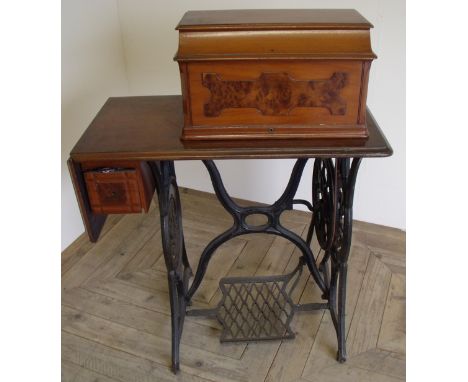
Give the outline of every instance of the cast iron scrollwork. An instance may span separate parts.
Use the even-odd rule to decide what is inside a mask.
[[[314,230],[321,247],[325,252],[319,266],[320,270],[324,277],[327,288],[327,292],[323,297],[327,298],[332,321],[337,332],[338,344],[338,351],[337,358],[340,363],[346,361],[345,322],[346,284],[347,272],[347,262],[351,246],[352,226],[352,210],[355,182],[361,158],[353,158],[352,165],[349,158],[341,159],[315,159],[312,186],[313,204],[313,216],[308,238],[310,243]]]
[[[172,368],[175,373],[179,370],[179,348],[186,308],[186,296],[188,288],[188,281],[192,274],[188,260],[185,247],[182,224],[181,205],[176,181],[174,165],[172,161],[152,162],[152,169],[156,179],[161,221],[161,231],[164,257],[168,274],[169,294],[170,298],[171,310],[172,344]]]
[[[179,270],[182,260],[182,248],[183,234],[182,230],[181,217],[178,213],[180,209],[180,202],[174,185],[171,181],[169,192],[169,201],[167,214],[165,214],[165,223],[163,227],[166,231],[164,235],[168,252],[172,263],[171,265],[174,270]]]
[[[234,222],[233,226],[213,239],[206,247],[201,256],[194,278],[187,295],[188,301],[190,300],[198,288],[206,272],[210,260],[215,250],[223,243],[237,236],[252,233],[257,233],[261,232],[280,236],[294,243],[301,251],[311,274],[317,284],[322,291],[326,294],[326,289],[324,281],[317,267],[311,248],[300,236],[281,225],[280,220],[280,215],[286,210],[292,209],[294,201],[294,196],[297,190],[307,159],[298,159],[294,166],[288,183],[284,192],[276,202],[268,206],[256,206],[242,207],[235,203],[227,192],[223,184],[221,177],[217,168],[213,161],[209,160],[203,161],[209,172],[215,192],[219,200],[228,213],[233,217]],[[262,214],[268,216],[268,223],[259,227],[252,227],[245,223],[245,218],[252,214]]]
[[[312,186],[313,220],[313,228],[315,228],[317,239],[322,249],[328,251],[331,247],[334,238],[336,221],[336,209],[337,189],[335,186],[337,179],[335,178],[336,174],[333,164],[332,159],[316,159],[314,163]]]
[[[314,303],[298,305],[297,310],[306,311],[328,308],[337,334],[338,344],[338,361],[342,362],[346,361],[345,327],[345,314],[347,263],[351,245],[352,223],[352,208],[355,182],[361,158],[341,159],[315,159],[312,186],[312,203],[301,199],[294,199],[307,159],[297,159],[285,190],[279,199],[271,205],[243,207],[234,202],[227,192],[214,162],[210,160],[203,161],[209,172],[216,195],[223,206],[233,217],[233,226],[213,239],[204,250],[201,256],[193,282],[188,289],[188,280],[192,275],[185,248],[182,226],[181,209],[173,161],[152,162],[152,169],[158,182],[156,186],[159,198],[163,247],[168,274],[172,327],[172,367],[175,373],[179,368],[179,347],[183,324],[187,306],[202,281],[213,253],[220,245],[234,237],[245,234],[261,232],[280,236],[294,243],[300,250],[313,278],[322,292],[326,303]],[[303,204],[314,212],[306,240],[281,225],[280,216],[283,211],[292,209],[293,204]],[[267,217],[268,222],[260,226],[250,226],[245,220],[251,214],[261,214]],[[321,260],[314,257],[310,246],[314,233],[324,254]],[[187,312],[196,315],[197,311],[192,309]]]

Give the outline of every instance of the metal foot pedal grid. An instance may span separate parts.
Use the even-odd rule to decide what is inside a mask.
[[[292,272],[285,275],[242,277],[228,277],[220,279],[219,286],[223,297],[214,309],[194,309],[186,311],[188,316],[201,316],[216,317],[223,327],[220,342],[254,341],[286,339],[291,339],[295,337],[295,333],[291,329],[290,324],[295,312],[303,309],[292,301],[291,296],[300,278],[305,261],[301,256],[298,266]]]

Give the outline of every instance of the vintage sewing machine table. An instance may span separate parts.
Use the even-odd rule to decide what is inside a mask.
[[[221,341],[277,339],[294,337],[289,325],[295,311],[329,309],[338,338],[338,362],[346,361],[345,332],[345,313],[347,262],[351,245],[353,195],[358,168],[363,157],[384,157],[392,154],[392,149],[369,111],[367,117],[368,139],[341,139],[229,141],[196,141],[184,142],[180,140],[183,123],[182,100],[180,96],[148,96],[137,97],[109,98],[71,152],[68,164],[85,226],[91,241],[96,241],[108,214],[147,211],[155,188],[158,196],[164,256],[168,274],[172,327],[172,368],[175,373],[179,368],[179,347],[185,314],[215,316],[223,326]],[[206,310],[190,309],[191,301],[204,276],[213,253],[221,244],[236,236],[259,232],[281,236],[295,244],[303,252],[296,271],[291,274],[267,277],[237,278],[225,278],[219,281],[223,296],[216,309]],[[212,240],[203,251],[193,281],[189,284],[192,272],[186,252],[182,227],[182,215],[174,164],[174,160],[202,160],[209,173],[218,199],[233,218],[233,226]],[[225,188],[213,159],[236,159],[241,158],[253,159],[266,158],[297,158],[285,191],[276,202],[268,206],[241,207],[232,200]],[[289,296],[304,263],[322,292],[323,302],[299,305],[294,303]],[[313,213],[306,241],[280,224],[280,216],[283,211],[291,209],[294,204],[305,204]],[[312,188],[312,201],[294,199],[306,161],[314,157]],[[257,227],[249,224],[245,219],[252,214],[266,216],[266,223]],[[320,259],[312,253],[310,244],[314,233],[324,254]]]

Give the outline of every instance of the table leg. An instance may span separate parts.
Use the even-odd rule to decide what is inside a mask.
[[[218,171],[213,161],[203,161],[209,172],[217,196],[224,208],[233,216],[234,222],[232,227],[212,240],[202,253],[193,283],[188,289],[188,281],[192,274],[185,249],[180,202],[173,161],[152,162],[152,167],[157,183],[157,189],[159,200],[163,249],[167,269],[171,309],[172,337],[172,368],[175,373],[179,370],[179,346],[187,306],[202,280],[212,255],[219,245],[232,238],[244,234],[261,232],[281,236],[289,240],[299,247],[312,276],[323,293],[322,297],[327,300],[329,304],[304,304],[299,310],[314,310],[328,307],[337,333],[338,345],[338,362],[346,361],[346,344],[345,319],[347,264],[351,244],[352,226],[352,210],[355,182],[361,159],[356,157],[352,160],[346,159],[315,159],[312,186],[313,204],[294,198],[307,159],[297,160],[284,193],[276,202],[268,206],[241,207],[232,200],[225,189]],[[306,241],[280,224],[280,216],[283,211],[291,208],[296,203],[304,204],[313,210],[312,222]],[[259,213],[266,215],[269,223],[254,228],[246,223],[246,216]],[[310,248],[314,230],[321,248],[326,252],[318,265]]]
[[[311,225],[310,238],[315,229],[318,241],[325,254],[319,266],[328,288],[328,297],[330,313],[337,333],[338,347],[337,361],[345,362],[347,357],[346,350],[345,310],[346,304],[347,264],[351,245],[352,231],[352,212],[355,184],[358,170],[361,162],[361,158],[355,158],[351,161],[348,157],[338,159],[315,159],[312,186],[314,215]]]
[[[192,274],[186,252],[182,224],[181,206],[173,161],[163,161],[159,162],[152,162],[151,167],[156,180],[160,214],[162,240],[164,257],[168,275],[169,292],[171,312],[172,346],[172,369],[175,374],[179,369],[179,349],[186,309],[186,297],[188,286],[188,281]]]

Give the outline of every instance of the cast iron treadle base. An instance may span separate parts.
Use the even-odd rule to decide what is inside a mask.
[[[215,309],[194,309],[186,311],[188,316],[207,316],[216,317],[223,327],[220,342],[255,341],[285,339],[295,338],[295,334],[289,326],[296,310],[306,310],[295,304],[290,297],[300,278],[305,260],[301,257],[298,265],[293,272],[285,275],[242,277],[232,277],[222,278],[219,283],[222,293],[222,297]],[[320,305],[317,309],[323,309],[324,305]]]
[[[167,269],[171,309],[172,369],[176,374],[179,369],[180,342],[185,315],[211,316],[218,319],[223,326],[221,341],[252,341],[291,338],[295,336],[289,325],[295,312],[329,309],[338,340],[338,360],[343,363],[346,359],[345,317],[347,265],[351,245],[352,227],[352,208],[355,182],[361,158],[336,158],[315,158],[312,182],[312,203],[301,199],[294,199],[307,159],[302,157],[296,161],[284,193],[273,204],[264,206],[239,206],[228,194],[215,163],[211,159],[203,161],[209,172],[216,195],[224,208],[233,217],[233,225],[210,241],[203,251],[192,283],[188,289],[188,281],[191,271],[185,246],[182,226],[181,209],[173,161],[154,162],[152,167],[156,180],[160,207],[161,229],[164,257]],[[215,309],[193,310],[186,311],[202,281],[214,252],[225,242],[239,236],[253,233],[264,233],[282,237],[297,246],[303,255],[296,270],[289,275],[246,278],[225,278],[219,283],[224,295]],[[290,297],[305,263],[325,302],[295,305]],[[305,204],[313,213],[306,240],[280,224],[283,211],[290,210],[297,203]],[[325,252],[319,264],[311,249],[311,242],[314,236]],[[255,213],[267,216],[268,223],[258,226],[248,224],[247,218]]]

